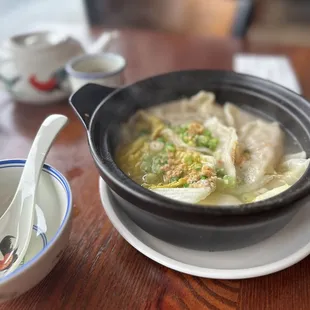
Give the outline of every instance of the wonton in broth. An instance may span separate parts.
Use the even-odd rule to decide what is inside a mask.
[[[178,100],[138,112],[122,128],[122,142],[116,153],[116,161],[120,168],[131,178],[140,185],[166,197],[189,203],[197,203],[207,205],[238,205],[257,201],[269,198],[278,194],[292,186],[303,174],[309,165],[309,160],[304,152],[284,156],[284,134],[277,122],[270,123],[256,117],[242,110],[229,102],[222,106],[215,103],[215,97],[213,93],[202,91],[190,98]]]

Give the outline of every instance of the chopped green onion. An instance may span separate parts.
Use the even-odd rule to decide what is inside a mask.
[[[181,133],[180,128],[181,127],[173,127],[172,129],[178,134],[180,134]]]
[[[236,183],[236,181],[234,177],[227,175],[226,174],[223,178],[224,184],[228,187],[234,187]]]
[[[186,133],[188,131],[188,127],[186,124],[184,127],[183,125],[180,129],[182,133]]]
[[[143,161],[140,166],[140,169],[145,172],[149,172],[151,168],[151,163],[148,161]]]
[[[189,138],[187,133],[183,133],[185,134],[182,134],[182,139],[185,143],[189,142]]]
[[[219,140],[215,138],[214,138],[210,139],[210,140],[208,144],[208,147],[210,150],[215,151],[216,148],[218,144]]]
[[[142,129],[139,133],[140,136],[145,135],[151,134],[149,133],[151,132],[147,129]]]
[[[225,172],[224,168],[217,168],[216,171],[217,177],[222,178],[225,176]]]
[[[176,150],[175,146],[173,145],[175,144],[170,143],[166,143],[166,150],[171,152],[175,152]]]
[[[164,164],[165,159],[159,156],[157,156],[153,158],[152,165],[152,172],[156,174],[157,174],[161,172],[161,168]]]
[[[184,184],[183,185],[184,189],[185,188],[189,187],[189,185],[190,184],[186,183]]]
[[[176,129],[175,130],[177,134],[183,134],[187,132],[188,128],[187,126],[178,126],[174,128]]]
[[[201,135],[200,135],[196,137],[196,142],[197,146],[204,147],[208,147],[209,142],[209,138],[205,136]]]
[[[179,179],[179,177],[173,177],[170,179],[170,183],[177,182]]]
[[[158,182],[158,175],[157,175],[153,173],[150,173],[146,174],[143,178],[146,183],[150,184],[154,184]]]
[[[211,132],[209,130],[205,129],[203,132],[203,135],[207,137],[210,137],[211,139],[212,135]]]
[[[204,175],[199,178],[202,180],[208,179],[207,178],[207,176],[204,176]]]
[[[198,171],[201,170],[202,166],[202,164],[198,163],[196,165],[195,163],[194,169]]]
[[[163,137],[159,137],[158,136],[157,141],[165,143],[165,139]]]
[[[184,163],[188,165],[191,165],[193,162],[193,157],[189,155],[184,158]]]
[[[190,146],[194,146],[192,147],[196,146],[194,142],[195,141],[191,141],[191,139],[187,144]]]

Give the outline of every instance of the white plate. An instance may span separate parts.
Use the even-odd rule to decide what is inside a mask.
[[[104,181],[100,178],[99,185],[101,201],[108,217],[114,226],[123,237],[126,240],[136,249],[151,259],[165,266],[178,271],[196,276],[218,279],[243,279],[261,276],[273,273],[289,267],[298,262],[310,254],[310,208],[306,206],[298,212],[298,213],[287,226],[273,236],[264,241],[249,247],[238,250],[231,251],[217,252],[197,251],[179,247],[163,241],[151,235],[140,228],[135,224],[117,204]]]

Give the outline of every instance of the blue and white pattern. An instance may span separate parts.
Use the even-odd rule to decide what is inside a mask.
[[[31,259],[25,263],[19,268],[7,276],[0,279],[0,283],[6,281],[17,273],[30,266],[36,262],[42,254],[46,252],[48,249],[54,242],[62,231],[66,224],[69,219],[70,212],[72,207],[72,196],[70,186],[68,182],[64,176],[58,171],[52,167],[46,164],[43,166],[43,170],[55,179],[61,184],[65,191],[67,200],[66,212],[63,219],[61,224],[58,230],[51,240],[48,242],[46,235],[40,228],[35,225],[33,226],[33,230],[39,233],[42,240],[42,250],[38,253]],[[10,160],[4,160],[0,161],[0,169],[6,168],[10,168],[23,167],[25,164],[25,160],[21,159],[14,159]]]

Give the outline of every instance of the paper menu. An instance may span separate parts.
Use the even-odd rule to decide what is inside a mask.
[[[233,70],[237,72],[252,75],[272,81],[281,85],[299,94],[302,92],[295,73],[290,61],[287,57],[283,56],[266,55],[246,54],[236,54],[233,59]]]

